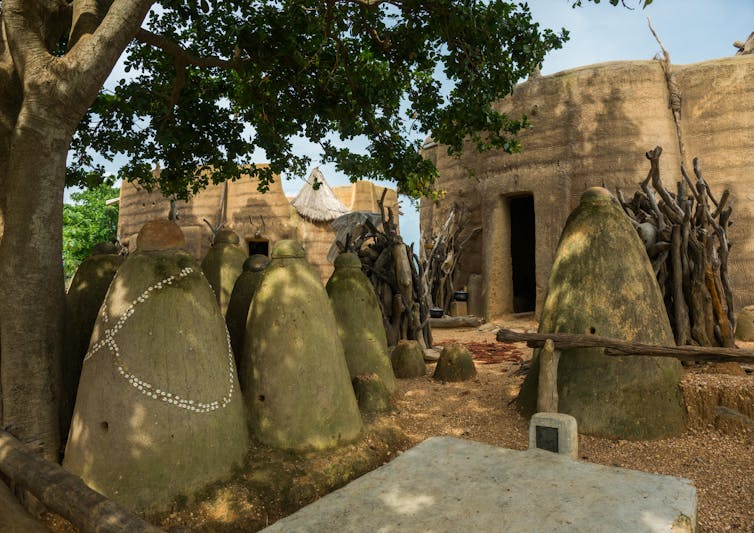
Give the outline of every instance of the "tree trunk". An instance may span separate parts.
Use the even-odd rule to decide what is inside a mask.
[[[67,150],[75,123],[69,127],[32,112],[27,104],[22,109],[12,136],[7,168],[4,178],[7,210],[4,214],[4,232],[0,247],[0,354],[0,381],[3,394],[3,426],[23,442],[40,451],[49,459],[58,460],[60,441],[58,426],[59,365],[62,342],[64,290],[60,251],[62,247],[62,204]]]

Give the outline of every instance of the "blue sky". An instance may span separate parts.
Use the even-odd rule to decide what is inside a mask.
[[[557,30],[564,27],[570,31],[570,39],[562,49],[551,53],[545,59],[542,71],[544,75],[575,67],[614,60],[651,59],[660,49],[647,27],[646,16],[650,17],[654,27],[670,54],[673,63],[684,64],[733,55],[736,51],[732,44],[735,40],[745,40],[754,29],[754,0],[656,0],[646,9],[637,8],[630,10],[620,6],[614,7],[606,0],[599,4],[587,2],[580,8],[571,8],[572,0],[533,0],[528,2],[534,18],[541,26]],[[419,242],[418,210],[404,198],[402,204],[401,231],[406,242]],[[330,186],[347,184],[348,180],[344,175],[337,173],[332,165],[319,165]],[[282,181],[286,194],[295,194],[307,176],[298,176]],[[295,143],[296,149],[318,161],[317,146],[303,140]],[[114,83],[123,72],[117,67],[107,84]],[[629,6],[637,6],[640,0],[625,0]],[[259,153],[256,158],[259,163],[264,160],[264,153]]]

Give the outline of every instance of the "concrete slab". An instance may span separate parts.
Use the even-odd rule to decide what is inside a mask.
[[[696,521],[696,491],[688,480],[574,461],[563,455],[541,450],[516,451],[449,437],[435,437],[427,440],[382,467],[367,474],[267,528],[265,532],[375,531],[385,533],[408,532],[451,532],[461,531],[514,532],[564,531],[575,532],[668,532],[692,531]]]

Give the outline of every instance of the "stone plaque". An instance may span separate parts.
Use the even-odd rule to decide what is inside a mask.
[[[536,447],[545,450],[557,453],[559,452],[558,440],[559,440],[558,428],[536,425]]]

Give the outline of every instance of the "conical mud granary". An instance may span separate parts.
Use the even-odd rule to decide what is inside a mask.
[[[61,397],[61,433],[67,435],[73,410],[80,375],[84,358],[89,346],[91,336],[97,316],[111,282],[125,257],[116,253],[116,247],[111,243],[101,243],[93,248],[91,254],[78,267],[66,295],[65,336],[63,357],[61,366],[63,389]]]
[[[226,322],[231,341],[242,389],[244,391],[246,387],[242,379],[244,371],[241,367],[242,357],[249,307],[254,295],[260,284],[264,270],[269,263],[269,257],[259,254],[255,254],[244,261],[243,271],[236,281],[230,299],[226,316]]]
[[[231,230],[225,229],[218,232],[210,249],[201,264],[201,268],[215,293],[222,315],[226,315],[228,304],[236,281],[243,269],[243,265],[248,256],[240,247],[240,237]]]
[[[263,443],[283,449],[298,450],[331,448],[355,440],[360,434],[362,424],[334,315],[326,292],[318,275],[307,262],[301,245],[292,240],[282,240],[275,245],[270,263],[251,304],[244,353],[246,373],[243,380],[247,385],[246,401],[249,409],[252,432]]]
[[[351,378],[364,374],[376,373],[389,391],[395,390],[395,378],[389,358],[385,331],[382,321],[382,316],[372,284],[361,270],[361,262],[355,253],[343,253],[336,258],[334,272],[326,286],[338,326],[338,333],[342,342]]]
[[[643,246],[637,234],[615,200],[605,188],[590,188],[582,195],[580,203],[569,217],[557,248],[539,328],[540,333],[558,332],[580,334],[591,333],[601,336],[655,345],[675,345],[660,290]],[[614,357],[604,355],[603,349],[569,349],[562,352],[557,372],[559,401],[559,411],[574,416],[582,433],[612,438],[633,439],[650,439],[677,434],[685,428],[685,412],[679,387],[681,367],[676,359],[638,356]],[[533,411],[536,404],[539,364],[536,355],[518,398],[528,410]]]
[[[96,322],[89,350],[85,358],[63,466],[96,490],[136,512],[164,510],[179,496],[188,496],[205,485],[229,474],[233,464],[242,460],[248,445],[248,430],[227,331],[211,290],[196,261],[181,249],[185,240],[178,226],[169,221],[156,221],[145,225],[138,237],[137,250],[126,259],[113,280]]]

